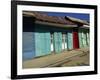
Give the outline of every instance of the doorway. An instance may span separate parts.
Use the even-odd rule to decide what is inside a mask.
[[[51,41],[51,52],[54,52],[54,32],[52,32],[50,33]]]
[[[63,31],[62,36],[62,50],[66,50],[67,48],[67,33],[64,33]]]

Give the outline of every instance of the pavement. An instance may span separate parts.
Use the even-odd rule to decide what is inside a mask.
[[[89,65],[89,48],[88,47],[86,48],[77,49],[73,50],[67,51],[60,52],[62,53],[54,54],[54,53],[49,55],[37,58],[31,59],[32,60],[23,61],[22,65],[23,69],[34,68],[38,68],[53,67],[59,67],[70,66],[74,66],[79,65],[80,66],[85,65]],[[84,63],[85,62],[87,63]]]

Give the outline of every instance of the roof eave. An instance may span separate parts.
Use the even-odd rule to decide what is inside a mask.
[[[35,23],[39,24],[52,26],[64,28],[70,28],[79,27],[76,25],[72,25],[64,24],[52,23],[39,21],[35,21]]]
[[[89,23],[83,20],[75,18],[69,16],[65,16],[65,19],[69,20],[78,24],[87,25],[89,25]]]

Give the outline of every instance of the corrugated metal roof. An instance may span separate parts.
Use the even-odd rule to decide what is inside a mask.
[[[87,21],[75,18],[69,16],[65,16],[65,19],[69,20],[73,22],[79,23],[85,25],[89,25],[89,23]]]
[[[42,12],[38,12],[28,11],[24,11],[23,14],[25,16],[31,16],[37,18],[35,19],[41,21],[45,22],[56,23],[60,24],[73,25],[77,25],[79,23],[83,25],[88,25],[89,23],[85,21],[75,18],[67,16],[63,17],[57,16],[49,16],[46,14]]]

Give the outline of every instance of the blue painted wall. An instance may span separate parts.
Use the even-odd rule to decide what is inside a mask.
[[[23,32],[23,46],[22,44],[23,50],[22,48],[23,52],[23,60],[26,60],[34,58],[35,54],[35,42],[34,33],[32,32]]]
[[[23,52],[22,56],[23,58],[21,59],[26,60],[33,59],[35,56],[35,43],[34,30],[34,21],[35,19],[31,17],[23,17],[23,31],[22,35],[23,33],[22,38],[22,54]]]

